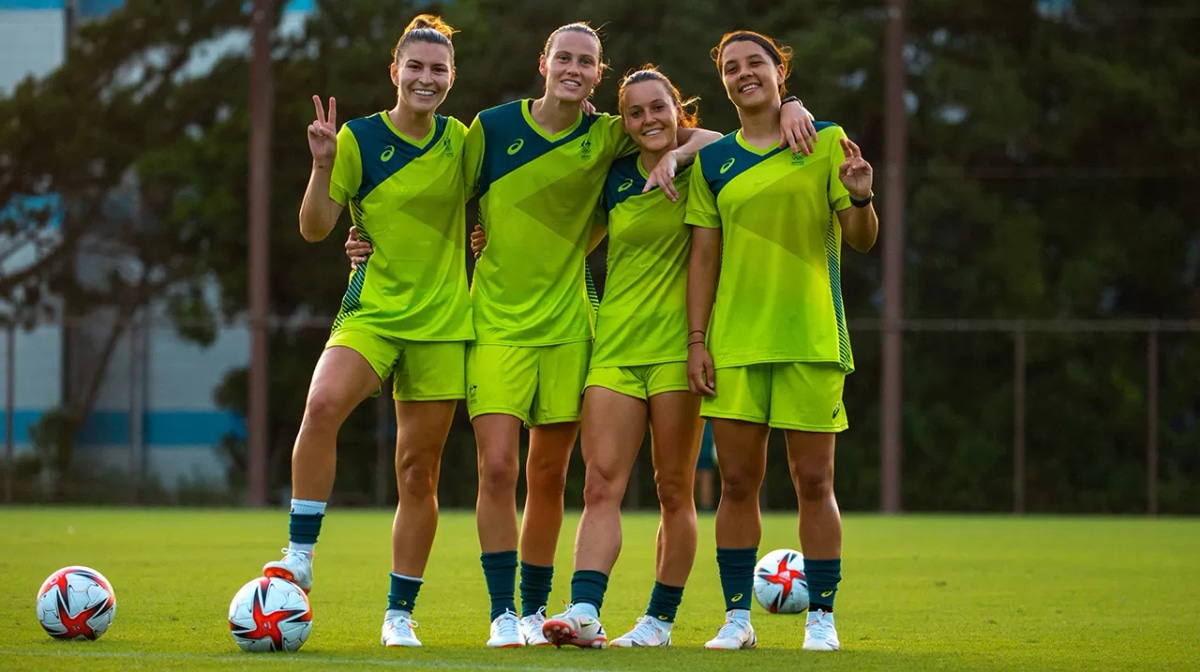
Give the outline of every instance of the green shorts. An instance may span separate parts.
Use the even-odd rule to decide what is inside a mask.
[[[845,371],[834,363],[781,362],[717,369],[715,373],[716,396],[703,398],[701,412],[702,417],[742,420],[781,429],[828,433],[840,432],[848,428],[847,414],[842,402]]]
[[[325,347],[346,347],[360,354],[373,367],[381,382],[394,373],[393,398],[399,401],[457,400],[465,398],[465,341],[413,341],[382,336],[365,330],[339,329],[332,333]]]
[[[467,409],[472,420],[479,415],[495,413],[510,415],[519,418],[528,426],[580,421],[581,402],[591,349],[590,340],[544,346],[518,346],[487,344],[472,344],[467,350],[466,376],[467,380]]]
[[[587,375],[585,387],[602,387],[632,397],[645,400],[660,393],[689,390],[686,362],[669,362],[657,364],[629,367],[606,367],[592,368]]]

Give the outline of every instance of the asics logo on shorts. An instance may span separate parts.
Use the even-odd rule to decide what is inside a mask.
[[[395,149],[393,145],[388,145],[382,153],[381,152],[380,159],[381,161],[385,162],[389,161],[392,157],[394,153]]]
[[[832,414],[832,418],[836,419],[840,412],[840,405],[841,407],[840,401],[835,407],[833,410]]]
[[[524,139],[518,139],[508,146],[507,151],[506,149],[508,155],[514,155],[519,152],[522,148],[524,143]]]

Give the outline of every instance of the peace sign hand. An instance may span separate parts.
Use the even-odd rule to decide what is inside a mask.
[[[851,197],[857,200],[865,200],[872,194],[873,170],[870,164],[864,159],[858,146],[847,138],[843,137],[840,142],[846,158],[839,168],[839,179],[849,192]]]
[[[337,150],[336,111],[336,98],[330,98],[327,118],[319,95],[314,95],[313,100],[316,112],[316,120],[308,126],[307,132],[309,145],[314,161],[324,167],[332,167]]]

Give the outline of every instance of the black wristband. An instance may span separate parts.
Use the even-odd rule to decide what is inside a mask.
[[[798,103],[801,107],[805,107],[803,103],[797,96],[788,96],[781,101],[781,106],[793,101]]]
[[[863,208],[871,204],[873,199],[873,192],[864,200],[858,200],[850,196],[850,202],[853,207],[859,208]]]

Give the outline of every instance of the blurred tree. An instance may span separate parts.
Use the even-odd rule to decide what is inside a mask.
[[[198,52],[214,39],[245,22],[239,0],[213,0],[200,7],[185,0],[131,0],[104,21],[82,24],[70,39],[63,65],[42,80],[26,79],[0,101],[0,255],[7,263],[0,275],[0,310],[6,320],[27,321],[56,312],[64,316],[73,347],[80,348],[72,360],[65,407],[46,414],[33,434],[53,471],[60,475],[69,469],[75,438],[93,406],[106,375],[110,357],[135,314],[153,300],[165,297],[184,337],[203,343],[212,341],[215,324],[201,293],[209,270],[207,222],[195,215],[189,168],[178,162],[183,146],[201,140],[204,130],[220,112],[211,93],[200,93],[189,69]]]

